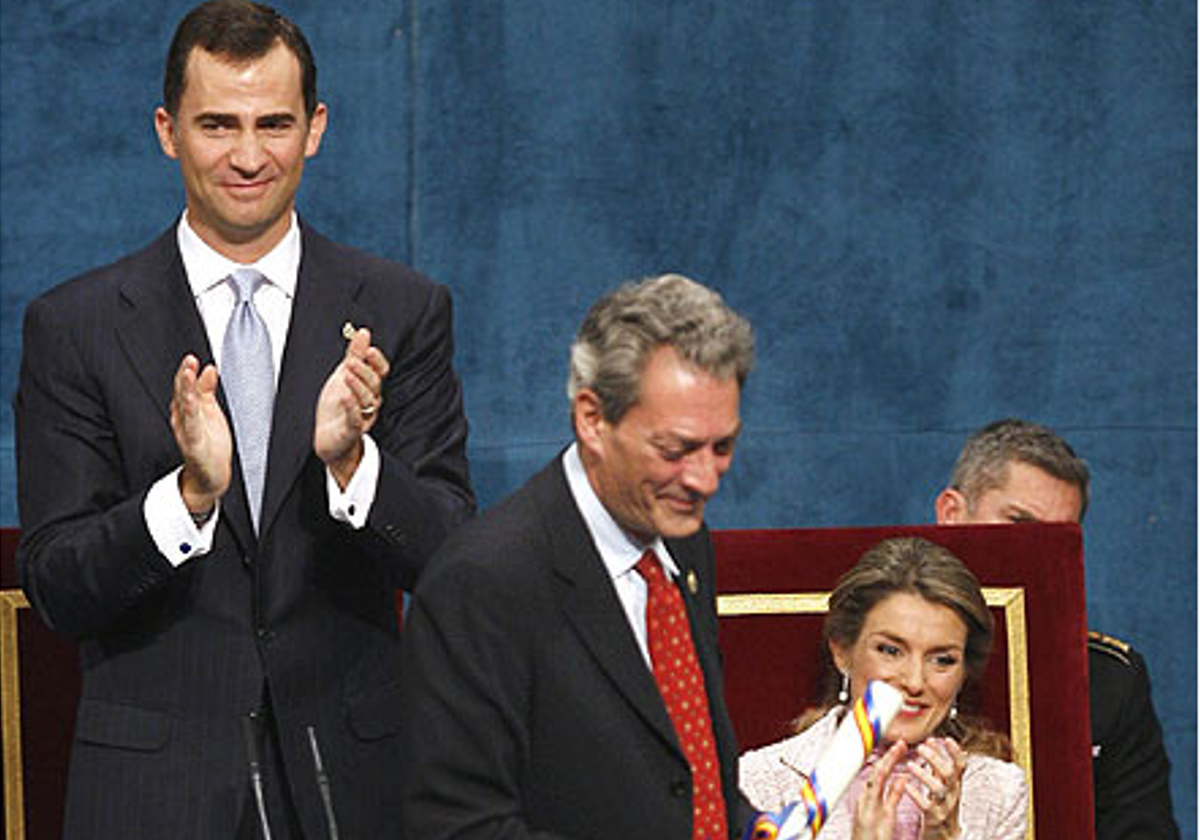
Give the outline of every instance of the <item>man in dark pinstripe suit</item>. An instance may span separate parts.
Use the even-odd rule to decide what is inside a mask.
[[[435,546],[474,508],[465,459],[466,424],[452,358],[451,311],[447,291],[408,269],[332,243],[299,219],[293,207],[305,160],[318,150],[328,115],[316,98],[315,67],[303,34],[273,10],[242,0],[216,0],[194,9],[175,32],[155,124],[164,153],[179,161],[187,198],[185,216],[146,249],[60,286],[30,304],[25,316],[24,353],[15,405],[22,540],[18,561],[24,589],[41,616],[55,629],[80,641],[83,680],[68,786],[67,838],[138,840],[249,837],[384,837],[396,835],[398,646],[396,589],[412,587]],[[243,437],[227,391],[240,357],[225,345],[235,310],[250,317],[272,359],[255,397],[270,415],[268,439]],[[242,479],[254,461],[266,462],[260,493]],[[249,303],[232,283],[248,271],[254,283]]]

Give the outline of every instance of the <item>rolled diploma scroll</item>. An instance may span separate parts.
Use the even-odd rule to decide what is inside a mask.
[[[829,814],[878,743],[901,708],[903,697],[900,691],[881,681],[870,681],[862,697],[856,701],[840,723],[831,741],[819,758],[812,773],[802,784],[800,800],[777,813],[773,821],[768,814],[756,820],[747,836],[747,840],[812,840],[823,826]]]

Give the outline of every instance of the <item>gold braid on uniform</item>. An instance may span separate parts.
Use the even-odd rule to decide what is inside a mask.
[[[1129,644],[1121,640],[1098,631],[1088,630],[1088,648],[1110,655],[1127,665],[1131,664],[1129,653],[1131,648]]]

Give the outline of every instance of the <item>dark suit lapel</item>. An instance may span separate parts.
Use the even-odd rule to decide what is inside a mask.
[[[173,228],[154,244],[146,262],[154,268],[142,272],[130,273],[121,285],[123,309],[116,337],[128,358],[132,372],[149,394],[162,419],[169,423],[174,374],[180,362],[187,353],[195,354],[204,365],[213,359],[202,321],[195,305],[174,238]]]
[[[302,255],[274,408],[266,484],[262,509],[261,530],[265,534],[312,453],[312,441],[317,401],[325,381],[344,355],[346,342],[341,329],[348,320],[356,326],[370,326],[356,301],[360,280],[343,260],[330,265],[327,243],[302,227]]]
[[[564,616],[575,628],[582,642],[615,685],[663,740],[678,751],[680,747],[653,677],[639,649],[611,580],[570,493],[559,458],[548,469],[554,475],[543,477],[554,483],[544,495],[548,537],[553,547],[555,572],[563,583],[561,601]]]
[[[164,422],[169,425],[174,376],[179,364],[187,353],[195,354],[203,367],[214,360],[202,319],[196,307],[176,242],[176,231],[173,227],[152,245],[146,256],[144,271],[133,270],[121,284],[123,308],[116,337],[127,357],[134,375],[146,390]],[[239,468],[236,463],[230,489],[222,501],[222,518],[228,521],[242,545],[251,545],[253,534]],[[222,392],[218,396],[228,418],[228,409]]]

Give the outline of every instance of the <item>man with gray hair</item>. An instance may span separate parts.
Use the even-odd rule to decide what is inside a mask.
[[[1129,644],[1092,630],[1088,637],[1096,840],[1178,840],[1179,834],[1172,815],[1169,781],[1170,764],[1163,745],[1161,728],[1151,700],[1149,677],[1143,659]],[[1066,441],[1045,426],[1018,419],[993,421],[969,438],[954,468],[948,486],[936,499],[937,524],[983,524],[1037,522],[1082,523],[1088,502],[1090,471]]]
[[[568,389],[575,441],[517,492],[455,533],[439,551],[413,599],[404,632],[402,819],[408,836],[429,840],[473,836],[726,838],[739,835],[750,809],[736,790],[737,746],[724,701],[718,651],[713,551],[702,515],[732,460],[740,428],[739,399],[753,360],[752,328],[712,291],[680,275],[666,275],[622,287],[592,305],[573,345]]]

